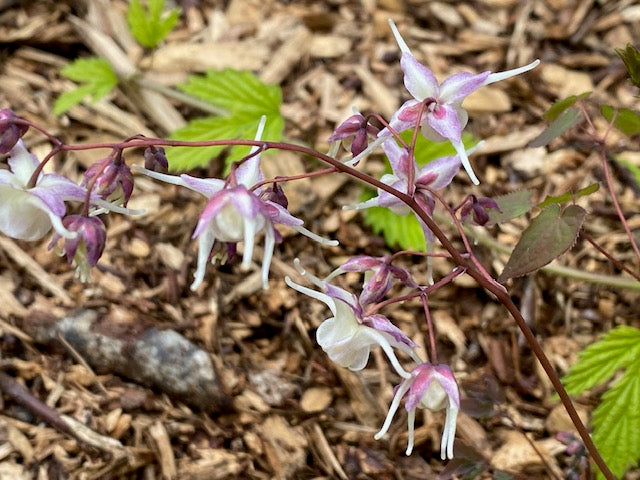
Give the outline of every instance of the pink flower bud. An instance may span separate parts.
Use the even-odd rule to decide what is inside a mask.
[[[374,137],[378,134],[379,130],[376,126],[370,125],[365,117],[358,113],[351,116],[340,125],[328,139],[331,142],[342,140],[353,137],[351,148],[351,152],[354,157],[363,152],[368,147],[368,136],[370,135]]]
[[[115,158],[112,156],[107,157],[93,164],[85,173],[82,185],[87,186],[95,177],[95,183],[93,188],[93,192],[97,193],[104,199],[110,201],[122,201],[122,205],[126,206],[131,196],[133,189],[133,174],[128,166],[119,155]]]
[[[469,222],[472,215],[474,224],[481,226],[484,226],[490,219],[489,214],[487,210],[491,209],[495,209],[500,212],[502,212],[495,200],[487,197],[476,197],[475,195],[471,195],[460,211],[462,221]]]
[[[166,157],[165,151],[163,147],[150,146],[145,149],[144,154],[144,167],[149,170],[159,172],[164,172],[168,170],[168,161]]]
[[[11,151],[21,137],[25,134],[29,127],[25,125],[19,125],[14,122],[19,118],[9,109],[0,109],[0,154],[5,154]]]

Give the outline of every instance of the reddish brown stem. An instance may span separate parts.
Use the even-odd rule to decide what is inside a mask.
[[[481,273],[469,259],[458,251],[453,244],[435,222],[413,198],[374,178],[331,157],[304,146],[281,142],[269,142],[246,140],[220,140],[201,142],[183,142],[171,140],[151,139],[135,139],[130,141],[117,144],[66,145],[60,150],[84,150],[100,148],[130,148],[152,146],[180,146],[253,145],[262,146],[266,149],[275,149],[293,151],[314,157],[332,166],[338,171],[344,173],[369,185],[387,192],[405,203],[427,226],[442,245],[451,255],[453,261],[462,268],[484,288],[495,295],[498,300],[511,314],[533,352],[536,356],[559,396],[587,449],[607,480],[616,480],[593,442],[588,431],[579,416],[567,392],[537,339],[503,285]]]

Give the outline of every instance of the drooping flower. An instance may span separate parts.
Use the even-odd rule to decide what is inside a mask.
[[[380,301],[392,287],[392,278],[396,279],[408,286],[414,288],[418,287],[407,269],[391,264],[391,257],[381,257],[357,256],[349,259],[324,280],[328,281],[336,276],[346,272],[356,272],[365,273],[365,280],[363,286],[362,292],[359,297],[360,304],[364,306]]]
[[[90,280],[90,269],[96,265],[104,250],[106,241],[106,232],[104,224],[98,217],[92,217],[80,215],[71,215],[63,218],[62,223],[69,231],[77,233],[76,238],[65,238],[63,247],[61,253],[66,255],[67,261],[70,265],[74,260],[77,267],[76,274],[82,283]],[[53,238],[49,246],[51,249],[60,239],[60,235],[56,234]]]
[[[158,173],[135,165],[136,170],[158,180],[186,187],[207,197],[208,201],[199,218],[193,237],[198,239],[198,250],[197,267],[191,289],[196,290],[204,279],[206,267],[216,242],[227,243],[227,250],[235,251],[235,243],[245,242],[241,267],[249,268],[253,254],[255,236],[263,230],[265,234],[265,245],[262,266],[262,282],[265,289],[268,285],[268,275],[276,241],[281,238],[274,225],[278,224],[285,225],[314,240],[326,245],[337,245],[336,241],[327,240],[311,232],[302,226],[304,222],[290,214],[286,208],[287,201],[280,187],[253,187],[264,179],[260,170],[260,154],[257,147],[253,147],[247,160],[231,173],[227,181],[213,178],[201,179],[184,174],[177,176]],[[266,119],[262,117],[254,140],[260,140]]]
[[[88,168],[84,174],[82,185],[86,187],[92,182],[94,182],[92,193],[99,195],[102,199],[111,203],[121,203],[125,208],[132,194],[134,186],[133,176],[130,168],[122,158],[120,153],[115,156],[109,156],[96,162]]]
[[[303,270],[296,258],[295,265],[299,272],[322,290],[321,292],[302,286],[285,277],[285,283],[299,292],[323,302],[329,307],[333,316],[325,320],[317,329],[316,339],[331,360],[342,366],[354,371],[362,370],[367,364],[371,349],[378,345],[383,349],[397,373],[406,379],[410,376],[400,364],[393,350],[393,347],[405,352],[415,360],[419,358],[415,350],[418,346],[387,318],[380,314],[367,315],[357,297],[343,289],[318,278]]]
[[[440,84],[431,70],[418,62],[411,52],[392,20],[388,21],[402,53],[401,60],[401,68],[404,74],[404,85],[414,98],[404,103],[392,117],[389,124],[397,133],[412,128],[417,124],[421,124],[423,136],[434,141],[450,140],[473,183],[477,185],[479,181],[474,172],[468,159],[461,137],[462,131],[468,120],[468,114],[461,106],[463,99],[474,91],[483,86],[515,76],[535,68],[540,63],[538,59],[525,66],[503,72],[493,73],[488,71],[477,74],[466,72],[454,74]],[[379,137],[392,135],[390,129],[385,129],[380,132]],[[418,119],[421,109],[423,115]]]
[[[402,193],[412,196],[422,205],[426,207],[427,212],[431,214],[435,205],[433,197],[429,190],[439,190],[450,184],[460,167],[460,158],[456,156],[449,156],[436,159],[420,167],[406,149],[398,145],[394,139],[390,138],[383,143],[383,149],[391,165],[392,173],[383,175],[380,181],[394,188]],[[398,215],[408,215],[412,210],[401,200],[382,189],[378,189],[378,195],[364,202],[348,207],[350,209],[363,209],[378,206],[388,208]],[[409,185],[410,173],[413,168],[413,183]]]
[[[10,170],[0,170],[0,231],[13,238],[30,241],[41,239],[53,227],[58,234],[66,238],[74,238],[76,233],[69,231],[63,224],[61,219],[66,213],[65,201],[84,201],[86,196],[86,190],[64,176],[51,173],[39,173],[34,185],[30,185],[31,178],[38,167],[39,163],[35,156],[28,151],[22,140],[18,140],[10,153],[8,161]]]
[[[381,430],[374,437],[377,441],[388,431],[392,420],[402,400],[405,396],[405,408],[408,413],[408,443],[406,454],[411,455],[414,445],[414,435],[415,413],[418,407],[426,408],[433,411],[446,410],[445,423],[441,441],[441,459],[453,459],[453,445],[455,436],[457,416],[460,408],[460,400],[458,387],[452,371],[446,364],[435,365],[425,362],[414,368],[409,377],[404,379],[397,387],[386,418]]]
[[[350,150],[354,157],[363,152],[368,147],[369,136],[375,137],[379,133],[379,129],[373,125],[371,125],[365,117],[359,113],[356,113],[348,118],[341,124],[337,127],[333,134],[328,138],[329,142],[333,142],[347,139],[353,137]]]

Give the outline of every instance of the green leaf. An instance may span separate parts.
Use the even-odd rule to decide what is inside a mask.
[[[529,143],[528,147],[532,148],[544,146],[551,142],[554,139],[561,135],[570,128],[578,124],[582,119],[582,115],[579,109],[572,107],[564,111],[537,137]]]
[[[617,109],[609,105],[601,105],[601,112],[607,121],[611,122],[615,114],[614,126],[623,133],[628,136],[632,136],[640,133],[640,114],[632,110],[625,108],[621,108]]]
[[[375,234],[383,234],[386,244],[390,247],[398,247],[403,250],[426,251],[426,244],[423,231],[416,217],[412,214],[400,216],[383,207],[373,207],[366,210],[364,216],[365,224],[371,227]]]
[[[407,250],[426,251],[426,244],[422,228],[416,217],[412,214],[401,216],[383,207],[373,207],[363,211],[364,221],[377,234],[382,234],[388,246]],[[418,165],[423,165],[442,156],[450,156],[457,154],[450,142],[434,142],[427,139],[423,135],[418,135],[414,151],[415,157]],[[466,149],[478,142],[469,134],[464,134],[462,139]],[[412,141],[412,131],[406,131],[399,134],[408,144]],[[363,195],[362,200],[372,198],[376,194],[368,188]],[[386,165],[385,173],[391,173],[390,165]]]
[[[632,44],[627,44],[626,49],[615,48],[616,53],[620,56],[624,63],[631,81],[636,87],[640,87],[640,53]]]
[[[538,205],[539,208],[543,208],[549,205],[554,203],[561,204],[576,200],[578,198],[589,195],[598,191],[600,187],[598,183],[594,183],[576,192],[569,191],[562,194],[558,196],[547,196],[543,202]]]
[[[263,114],[279,113],[279,109],[282,102],[282,94],[280,86],[263,84],[257,76],[250,72],[226,69],[221,71],[209,71],[203,76],[190,76],[185,84],[178,86],[182,91],[199,99],[226,110],[233,114],[241,114],[258,118]]]
[[[618,326],[610,331],[606,336],[599,341],[589,346],[580,353],[578,361],[572,366],[567,374],[563,377],[562,381],[570,395],[575,395],[610,380],[617,370],[627,366],[632,362],[640,360],[640,330],[626,326]]]
[[[591,92],[585,92],[579,95],[573,95],[565,99],[556,102],[547,110],[543,116],[546,120],[550,121],[554,121],[559,115],[570,107],[578,101],[578,100],[582,100],[590,96]]]
[[[498,278],[498,282],[503,282],[507,279],[524,275],[537,270],[558,257],[574,245],[579,231],[586,215],[586,211],[581,206],[571,205],[563,210],[559,204],[552,204],[544,209],[531,223],[523,233],[518,243],[514,249],[502,273]]]
[[[140,44],[149,48],[154,48],[168,35],[178,22],[180,14],[180,8],[173,9],[163,14],[165,0],[148,0],[148,5],[146,12],[139,0],[130,0],[129,7],[127,13],[127,19],[130,30],[133,35]]]
[[[282,100],[282,93],[279,86],[264,84],[251,72],[227,69],[222,71],[209,71],[203,76],[192,76],[179,88],[186,93],[226,111],[227,115],[196,119],[172,133],[171,138],[176,140],[193,141],[202,141],[216,139],[253,138],[261,116],[265,115],[267,119],[262,139],[266,141],[281,141],[284,128],[284,120],[280,113],[280,107]],[[171,170],[190,169],[207,165],[210,161],[228,147],[174,147],[165,149]],[[249,153],[250,147],[241,146],[230,148],[226,163],[227,167],[234,161],[241,159]]]
[[[622,478],[627,469],[636,464],[640,456],[640,359],[636,356],[635,361],[628,366],[624,375],[603,395],[600,403],[593,413],[592,421],[593,427],[593,440],[608,466],[617,478]],[[598,471],[598,478],[603,480],[604,476]]]
[[[60,115],[68,110],[72,107],[82,102],[86,97],[90,97],[94,103],[105,96],[117,86],[118,80],[116,75],[107,61],[103,59],[95,57],[88,58],[80,58],[65,67],[60,71],[61,75],[80,84],[77,88],[64,93],[59,96],[54,103],[53,112],[56,115]]]
[[[639,167],[632,163],[626,160],[622,159],[618,159],[618,160],[623,166],[629,170],[634,177],[636,183],[640,184],[640,167]]]
[[[529,190],[522,190],[493,198],[498,205],[501,211],[494,209],[488,209],[489,221],[487,226],[491,226],[496,224],[503,223],[526,213],[533,207],[532,196],[532,192]]]
[[[237,116],[229,117],[209,117],[193,120],[183,127],[173,132],[171,138],[175,140],[194,141],[203,141],[215,139],[254,138],[259,118],[248,118]],[[165,149],[171,170],[189,170],[194,168],[206,166],[211,160],[219,155],[228,147],[220,146],[210,147],[169,147]],[[268,117],[262,137],[266,141],[281,141],[284,124],[282,117]],[[250,147],[246,146],[232,147],[226,159],[227,167],[233,162],[241,159],[249,153]]]

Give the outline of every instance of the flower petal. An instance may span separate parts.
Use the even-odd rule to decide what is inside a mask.
[[[8,161],[9,166],[12,172],[20,182],[22,186],[26,186],[31,176],[39,164],[37,158],[29,152],[22,140],[18,140],[18,141],[11,151]]]
[[[399,179],[407,181],[412,170],[415,170],[416,166],[414,159],[410,156],[408,150],[402,147],[392,138],[383,143],[383,149],[390,163],[394,175]]]
[[[416,184],[419,189],[421,185],[427,186],[433,190],[439,190],[449,185],[460,168],[461,162],[457,156],[441,157],[430,162],[420,169],[416,176]]]
[[[463,72],[452,75],[445,80],[440,87],[440,95],[438,99],[438,103],[451,103],[460,101],[473,92],[484,85],[487,78],[491,73],[487,71],[479,74],[474,74],[467,72]]]
[[[540,64],[540,60],[536,58],[536,60],[527,65],[514,69],[502,72],[498,72],[490,74],[485,81],[483,85],[486,85],[509,78],[526,72],[536,67]]]
[[[401,68],[404,73],[404,84],[408,91],[416,100],[420,101],[431,98],[436,99],[441,98],[440,88],[437,79],[431,70],[417,61],[411,53],[403,52],[401,59]]]
[[[209,258],[215,239],[214,235],[208,230],[204,230],[198,237],[198,249],[197,268],[194,274],[194,280],[190,288],[194,292],[203,282]]]
[[[262,173],[260,171],[260,153],[258,153],[239,166],[235,172],[238,183],[249,188],[251,187],[263,179]],[[260,120],[254,140],[259,141],[263,133],[266,121],[266,116],[263,115]],[[250,151],[250,155],[258,151],[261,148],[257,146],[253,146]]]

